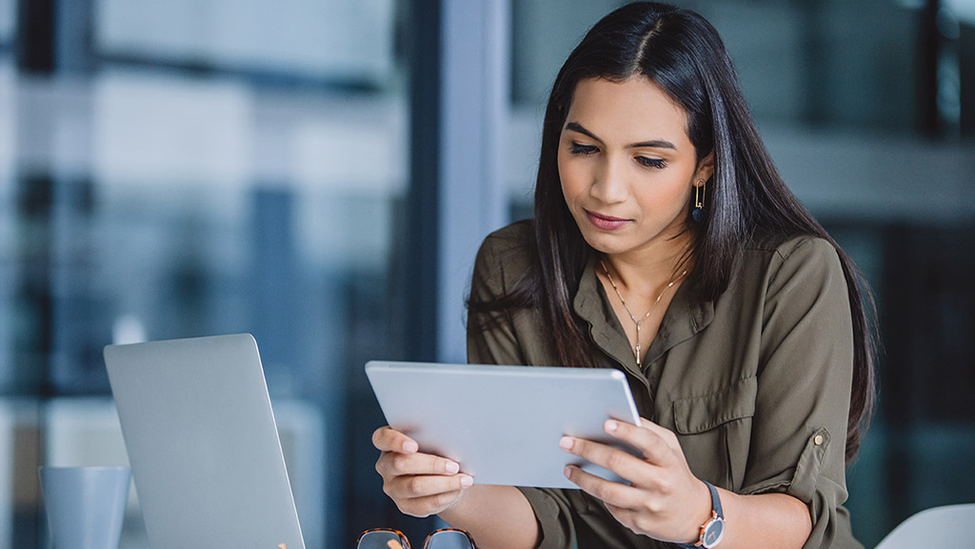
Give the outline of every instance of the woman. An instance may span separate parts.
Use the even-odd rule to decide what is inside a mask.
[[[565,437],[560,443],[564,450],[610,469],[630,483],[613,483],[568,466],[565,474],[582,490],[556,490],[476,485],[449,459],[418,453],[416,442],[389,428],[378,429],[372,438],[382,454],[377,464],[385,490],[403,512],[417,516],[437,514],[449,524],[469,530],[483,547],[658,547],[697,543],[706,547],[857,547],[845,508],[845,464],[857,452],[861,425],[873,402],[872,348],[855,266],[785,187],[752,123],[721,40],[708,22],[693,12],[660,4],[638,3],[622,7],[596,24],[566,61],[557,78],[546,111],[533,221],[516,223],[488,236],[477,257],[469,305],[468,360],[478,363],[612,367],[625,370],[643,421],[639,427],[607,421],[606,432],[641,449],[642,460],[593,442]]]

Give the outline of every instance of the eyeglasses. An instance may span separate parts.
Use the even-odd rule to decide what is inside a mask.
[[[386,528],[378,528],[365,531],[357,538],[356,549],[412,549],[406,536],[398,530]],[[433,531],[425,538],[422,549],[476,549],[475,543],[471,535],[465,530],[450,528],[444,528]]]

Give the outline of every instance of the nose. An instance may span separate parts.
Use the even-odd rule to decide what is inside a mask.
[[[590,187],[590,195],[595,199],[605,204],[614,204],[624,202],[629,197],[629,187],[625,175],[624,167],[621,162],[608,157],[604,157],[595,171],[593,180]]]

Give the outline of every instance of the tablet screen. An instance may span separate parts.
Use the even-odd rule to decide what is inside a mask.
[[[579,488],[563,475],[565,465],[573,464],[604,478],[620,480],[604,469],[580,460],[558,447],[561,436],[568,435],[608,443],[639,455],[636,450],[606,435],[602,426],[608,418],[639,424],[639,417],[625,376],[621,371],[608,369],[420,363],[372,361],[366,365],[366,373],[389,425],[417,441],[421,451],[449,458],[460,464],[461,472],[472,475],[475,483],[538,487]]]

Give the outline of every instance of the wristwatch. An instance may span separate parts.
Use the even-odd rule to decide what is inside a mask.
[[[722,539],[725,529],[725,523],[719,496],[716,488],[711,484],[702,480],[709,490],[711,495],[712,508],[711,517],[701,526],[699,539],[696,543],[690,544],[679,544],[678,546],[685,549],[695,549],[699,548],[710,549],[716,547]]]

